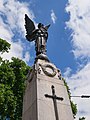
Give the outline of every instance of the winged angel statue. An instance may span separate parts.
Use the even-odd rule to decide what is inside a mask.
[[[35,45],[36,55],[37,56],[41,54],[47,55],[46,54],[46,44],[48,36],[48,32],[47,31],[50,26],[50,25],[45,26],[41,23],[38,24],[38,29],[36,29],[34,23],[27,15],[26,13],[25,16],[25,22],[26,36],[27,40],[31,42],[34,41],[35,41]]]

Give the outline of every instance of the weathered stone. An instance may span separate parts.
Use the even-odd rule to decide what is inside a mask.
[[[51,88],[52,84],[55,88],[55,93],[58,97],[62,97],[63,99],[63,101],[57,100],[57,108],[58,112],[59,120],[74,120],[70,104],[70,102],[66,88],[64,85],[63,80],[59,78],[61,75],[60,71],[51,63],[43,60],[37,60],[37,61],[34,66],[32,71],[30,72],[28,76],[27,85],[24,97],[23,108],[23,116],[22,120],[56,120],[55,115],[55,111],[53,102],[52,98],[46,98],[45,95],[46,94],[52,95],[52,91]],[[42,67],[42,66],[47,67],[44,69],[48,72],[45,73],[45,72]],[[55,70],[55,74],[54,75],[50,75],[54,72]],[[49,72],[49,76],[48,74]]]

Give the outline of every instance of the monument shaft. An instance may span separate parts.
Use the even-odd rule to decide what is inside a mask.
[[[22,120],[74,120],[71,108],[70,102],[66,88],[62,79],[60,79],[60,73],[56,67],[51,63],[44,60],[42,60],[38,59],[34,65],[31,71],[28,75],[27,81],[27,85],[24,97],[23,106],[23,116]],[[51,90],[51,86],[54,86],[55,88],[56,89],[52,88]]]
[[[54,107],[56,120],[59,120],[57,107],[57,101],[55,100],[61,100],[62,102],[63,98],[61,97],[57,97],[55,94],[55,90],[53,85],[51,86],[52,90],[52,95],[45,94],[45,97],[52,98],[53,100]]]

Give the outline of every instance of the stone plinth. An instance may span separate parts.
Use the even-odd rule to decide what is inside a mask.
[[[47,62],[43,60],[37,60],[37,61],[33,67],[31,72],[28,75],[27,85],[24,97],[23,108],[23,116],[22,120],[56,120],[55,115],[55,111],[53,101],[51,98],[46,98],[45,95],[46,94],[52,95],[52,91],[51,86],[53,85],[55,88],[55,93],[58,97],[62,97],[63,99],[63,101],[57,100],[57,108],[58,112],[59,120],[74,120],[73,115],[71,109],[70,102],[69,100],[67,91],[65,86],[64,85],[63,80],[61,78],[61,74],[59,70],[51,63]]]

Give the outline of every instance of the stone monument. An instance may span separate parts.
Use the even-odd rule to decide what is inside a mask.
[[[26,15],[25,16],[25,26],[27,33],[26,37],[30,42],[34,40],[35,42],[36,57],[35,60],[34,64],[32,68],[29,72],[27,78],[27,83],[26,90],[24,95],[23,104],[23,113],[22,120],[74,120],[71,108],[70,102],[66,88],[62,79],[61,73],[59,69],[53,64],[50,62],[46,54],[46,44],[48,36],[48,32],[47,31],[50,25],[46,26],[40,23],[38,25],[38,29],[35,29],[35,26],[31,19]]]

